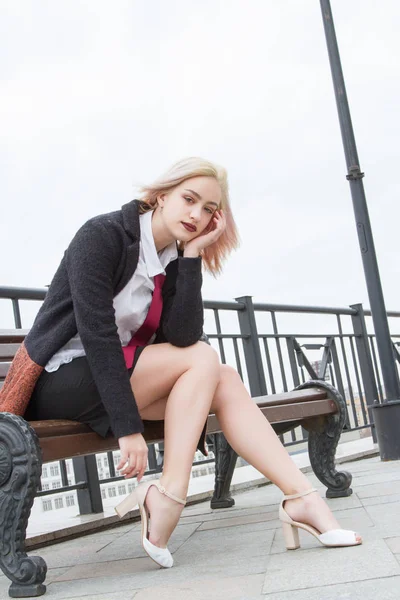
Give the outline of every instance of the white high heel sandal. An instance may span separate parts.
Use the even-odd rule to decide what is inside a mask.
[[[148,517],[145,502],[148,491],[151,486],[156,486],[160,492],[175,501],[185,506],[187,502],[179,498],[170,493],[157,481],[152,481],[148,482],[143,482],[118,505],[114,508],[117,514],[122,517],[138,505],[141,517],[141,537],[143,548],[150,558],[160,566],[164,568],[171,568],[175,562],[168,548],[163,548],[156,546],[149,541]]]
[[[294,521],[288,514],[283,507],[286,500],[300,498],[318,490],[314,488],[302,493],[284,496],[279,507],[279,518],[282,523],[283,532],[287,550],[297,550],[300,546],[299,534],[298,529],[300,528],[308,532],[318,539],[321,544],[328,547],[343,547],[359,545],[363,541],[358,541],[355,532],[349,530],[337,529],[331,530],[321,534],[318,530],[311,526],[300,522]]]

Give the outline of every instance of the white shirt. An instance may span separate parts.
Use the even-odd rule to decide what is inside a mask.
[[[154,275],[165,274],[166,266],[178,257],[177,247],[175,241],[158,253],[155,246],[151,224],[153,210],[139,216],[141,236],[139,251],[139,258],[136,270],[127,285],[113,299],[117,329],[122,346],[126,346],[145,320],[152,300],[152,295],[154,288]],[[71,362],[75,358],[86,355],[78,333],[54,355],[45,366],[45,371],[54,372],[63,364]]]

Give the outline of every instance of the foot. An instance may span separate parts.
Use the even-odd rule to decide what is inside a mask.
[[[301,498],[285,501],[284,508],[289,516],[295,521],[310,525],[322,534],[331,530],[341,528],[328,506],[318,493],[315,492]],[[362,542],[361,536],[356,536],[357,541]]]
[[[147,494],[145,504],[150,521],[149,524],[149,541],[156,546],[163,548],[167,547],[168,541],[179,520],[184,506],[178,503],[161,493],[155,486],[151,486]]]

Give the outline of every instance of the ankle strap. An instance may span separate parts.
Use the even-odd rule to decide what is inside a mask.
[[[285,495],[283,499],[286,500],[288,500],[300,498],[305,496],[311,493],[316,492],[317,492],[317,489],[316,488],[312,488],[308,490],[307,491],[296,494],[290,495]]]
[[[186,504],[186,500],[183,500],[174,495],[169,492],[157,481],[152,483],[152,484],[156,486],[160,492],[161,493],[165,495],[171,499],[185,506]]]

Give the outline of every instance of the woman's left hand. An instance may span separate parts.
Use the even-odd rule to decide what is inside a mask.
[[[184,253],[184,257],[198,257],[204,249],[217,241],[226,228],[226,219],[222,209],[215,212],[209,226],[206,229],[206,230],[197,237],[193,239],[185,245]]]

